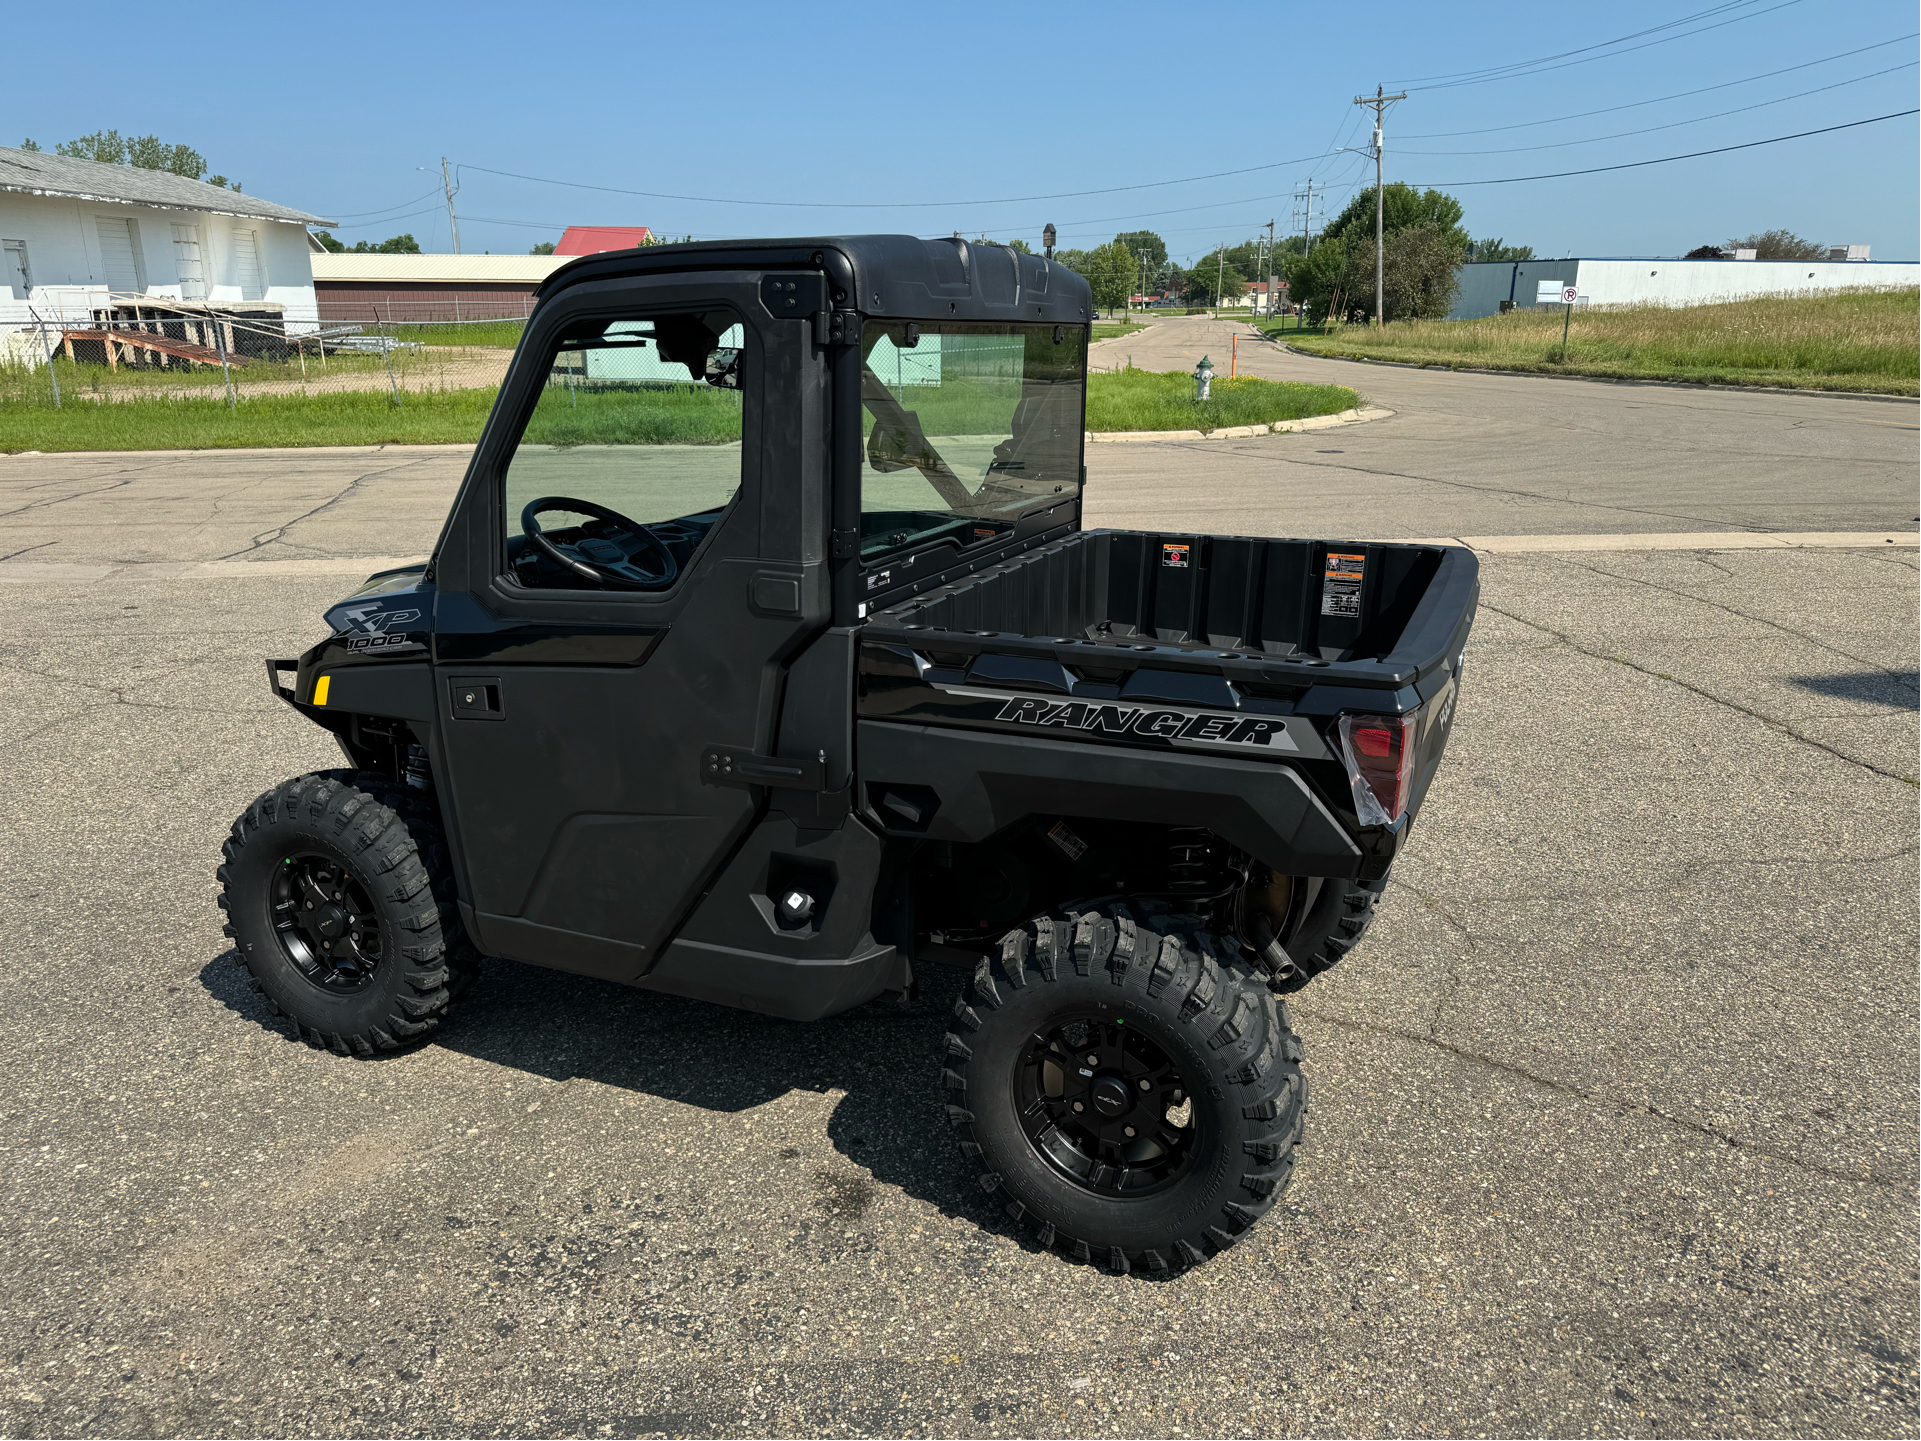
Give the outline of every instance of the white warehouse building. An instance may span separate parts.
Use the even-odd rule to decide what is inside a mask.
[[[1461,268],[1459,292],[1448,319],[1470,319],[1499,313],[1506,302],[1518,307],[1534,306],[1540,282],[1553,281],[1557,289],[1572,286],[1590,305],[1662,304],[1680,306],[1767,296],[1852,288],[1899,289],[1921,287],[1921,263],[1857,260],[1786,261],[1644,258],[1627,257],[1468,263]]]
[[[80,323],[113,306],[131,304],[134,297],[191,302],[277,316],[284,323],[313,324],[318,318],[306,226],[332,222],[232,190],[160,171],[0,147],[0,322],[30,320]]]

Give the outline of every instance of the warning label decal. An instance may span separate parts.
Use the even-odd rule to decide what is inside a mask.
[[[1343,553],[1330,551],[1326,556],[1323,582],[1321,614],[1329,617],[1360,618],[1366,556],[1362,553]]]
[[[1191,546],[1187,544],[1165,543],[1161,546],[1162,554],[1161,565],[1168,568],[1190,568]]]

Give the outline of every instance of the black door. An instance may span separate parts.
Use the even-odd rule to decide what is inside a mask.
[[[828,620],[820,559],[826,521],[801,499],[822,486],[803,433],[820,434],[821,366],[808,324],[772,318],[760,300],[761,276],[722,274],[581,284],[543,306],[519,354],[443,538],[438,567],[436,681],[441,709],[436,767],[463,877],[463,904],[478,942],[487,952],[627,981],[640,974],[754,821],[757,792],[702,782],[700,752],[717,744],[769,753],[785,661]]]

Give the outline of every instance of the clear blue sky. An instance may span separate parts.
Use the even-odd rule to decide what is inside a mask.
[[[1366,143],[1366,116],[1349,101],[1380,82],[1411,93],[1388,114],[1388,179],[1445,184],[1463,201],[1471,234],[1533,245],[1539,255],[1677,254],[1699,244],[1779,226],[1826,243],[1871,243],[1875,259],[1916,259],[1921,167],[1914,116],[1735,153],[1600,175],[1491,186],[1460,183],[1616,164],[1813,130],[1917,106],[1917,10],[1911,0],[1689,0],[1596,7],[1383,3],[1362,7],[1068,3],[1049,6],[813,5],[220,5],[178,0],[163,11],[106,0],[77,28],[73,14],[28,5],[7,20],[8,78],[0,93],[0,144],[54,143],[104,126],[190,144],[255,195],[333,217],[348,240],[412,232],[429,251],[450,248],[437,168],[442,154],[459,166],[462,249],[520,253],[569,224],[647,224],[660,233],[730,236],[890,230],[1037,240],[1051,219],[1064,246],[1099,244],[1121,229],[1156,228],[1179,259],[1293,220],[1290,193],[1310,176],[1329,186],[1330,216],[1373,169],[1360,155],[1325,153]],[[1549,68],[1473,85],[1435,80],[1575,51]],[[653,198],[509,179],[488,170],[685,197]],[[1259,166],[1252,173],[1189,181],[1185,177]],[[1666,25],[1608,50],[1585,48]]]

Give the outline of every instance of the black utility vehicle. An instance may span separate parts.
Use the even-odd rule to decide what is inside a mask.
[[[337,737],[350,768],[293,779],[261,796],[235,824],[219,871],[230,934],[260,990],[309,1042],[364,1056],[421,1038],[440,1024],[485,953],[805,1021],[913,987],[926,966],[962,964],[972,972],[939,1065],[947,1116],[987,1189],[1049,1242],[1120,1269],[1188,1264],[1237,1239],[1287,1185],[1306,1092],[1282,994],[1336,961],[1363,932],[1445,744],[1479,583],[1471,552],[1434,546],[1080,530],[1089,287],[1076,273],[1007,247],[890,236],[669,246],[581,258],[549,278],[430,562],[377,575],[326,615],[333,633],[299,659],[268,662],[275,693]]]

